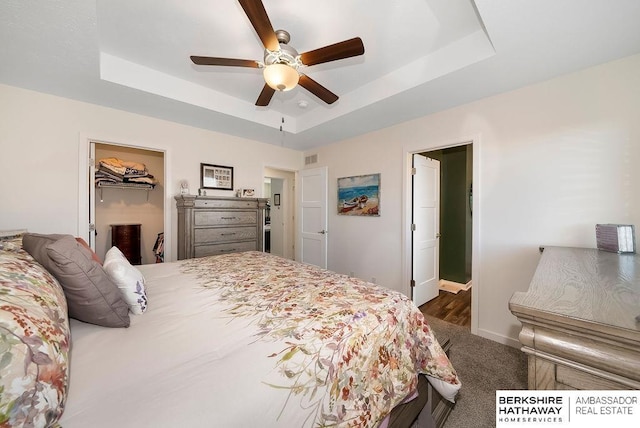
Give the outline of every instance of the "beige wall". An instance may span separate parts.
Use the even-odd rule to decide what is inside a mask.
[[[88,236],[88,230],[81,230],[81,205],[88,210],[88,201],[81,201],[81,195],[86,195],[84,185],[79,178],[85,172],[79,169],[81,164],[88,165],[88,160],[81,159],[81,153],[86,153],[89,140],[162,150],[166,155],[166,180],[163,198],[170,215],[165,228],[167,243],[172,242],[165,254],[168,262],[176,257],[175,225],[178,221],[173,196],[178,193],[180,180],[188,180],[192,195],[198,191],[200,177],[200,163],[220,164],[234,167],[234,184],[236,188],[262,189],[264,165],[289,170],[298,170],[303,164],[302,152],[117,110],[4,85],[0,85],[0,192],[2,204],[0,211],[0,229],[27,228],[31,231],[45,233],[64,233]],[[210,195],[232,196],[234,192],[208,191]]]
[[[640,67],[640,56],[634,56],[391,127],[306,153],[316,153],[329,170],[329,207],[336,206],[336,179],[340,177],[381,172],[381,216],[369,218],[339,216],[330,208],[329,219],[329,268],[342,273],[352,272],[365,279],[375,278],[383,286],[407,292],[409,288],[404,277],[408,244],[403,226],[409,199],[405,169],[407,153],[474,140],[474,155],[477,167],[474,194],[480,208],[473,213],[478,225],[475,259],[474,298],[479,311],[474,322],[480,335],[514,345],[520,325],[508,310],[508,302],[513,292],[527,289],[539,258],[539,245],[595,247],[594,224],[603,222],[640,224]]]
[[[640,56],[634,56],[412,121],[315,150],[329,170],[329,207],[336,208],[336,178],[381,172],[381,217],[359,217],[339,216],[330,208],[329,268],[368,279],[375,278],[379,284],[406,292],[408,286],[403,279],[407,246],[404,227],[407,203],[406,154],[474,140],[474,160],[477,164],[474,197],[480,206],[473,214],[479,225],[474,260],[474,298],[478,308],[476,320],[478,334],[514,345],[520,326],[506,306],[514,291],[526,290],[539,258],[538,245],[595,246],[594,225],[600,222],[630,223],[640,225],[640,200],[638,168],[640,161]],[[86,138],[163,150],[167,159],[165,201],[171,209],[170,226],[177,221],[173,197],[178,191],[180,179],[188,179],[193,193],[199,184],[199,162],[235,166],[235,187],[263,189],[264,166],[294,171],[302,167],[302,154],[292,150],[111,109],[0,85],[0,193],[1,197],[0,229],[25,227],[38,232],[79,233],[79,149]],[[175,229],[171,235],[175,255]]]

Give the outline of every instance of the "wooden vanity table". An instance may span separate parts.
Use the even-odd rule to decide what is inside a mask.
[[[508,307],[523,325],[519,337],[523,350],[528,356],[528,389],[585,389],[589,390],[614,389],[640,389],[640,323],[636,318],[640,313],[640,257],[636,254],[619,254],[583,248],[545,247],[528,291],[514,293]]]

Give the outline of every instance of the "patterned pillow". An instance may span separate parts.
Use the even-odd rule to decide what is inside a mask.
[[[40,427],[53,426],[62,414],[67,396],[69,369],[69,351],[70,337],[66,301],[61,287],[53,277],[24,250],[0,251],[0,339],[0,426]]]
[[[145,287],[145,279],[141,272],[130,263],[119,249],[115,246],[106,252],[103,267],[109,277],[118,287],[124,300],[129,306],[130,312],[134,314],[139,315],[145,312],[147,308],[147,299]]]

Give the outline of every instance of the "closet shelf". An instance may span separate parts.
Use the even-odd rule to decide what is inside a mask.
[[[148,190],[152,190],[155,186],[151,184],[141,183],[106,183],[102,182],[100,183],[96,183],[96,187],[101,188],[112,188],[127,189]]]
[[[103,198],[102,192],[104,188],[108,188],[130,190],[147,190],[147,200],[148,202],[149,191],[154,189],[155,186],[151,184],[141,183],[114,183],[98,182],[96,184],[96,188],[100,189],[100,199],[102,202]]]

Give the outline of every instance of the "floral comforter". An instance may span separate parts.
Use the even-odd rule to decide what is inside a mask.
[[[26,252],[21,250],[21,237],[18,243],[0,240],[0,426],[43,427],[53,425],[63,412],[68,386],[68,357],[70,343],[66,301],[62,289],[56,280]]]
[[[262,382],[272,388],[287,391],[286,398],[282,400],[282,412],[289,406],[294,406],[306,413],[307,426],[376,427],[394,407],[400,403],[416,389],[418,371],[457,387],[460,385],[457,375],[418,308],[404,295],[363,281],[307,265],[257,252],[247,252],[185,261],[180,267],[183,272],[195,275],[199,286],[214,294],[223,305],[221,317],[244,321],[256,327],[255,341],[277,343],[275,352],[262,356],[271,360],[274,370],[264,375]]]

